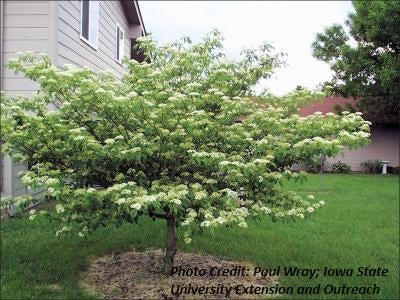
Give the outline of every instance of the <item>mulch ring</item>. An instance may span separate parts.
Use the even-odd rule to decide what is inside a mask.
[[[254,266],[244,262],[223,259],[213,256],[178,252],[175,257],[174,266],[184,269],[205,269],[203,276],[186,276],[189,274],[181,275],[166,276],[162,274],[161,269],[164,252],[160,249],[141,252],[132,251],[128,252],[119,252],[92,260],[88,269],[81,283],[83,288],[106,299],[230,299],[253,299],[266,298],[266,294],[251,295],[247,294],[238,295],[233,288],[238,285],[260,287],[267,287],[276,286],[278,277],[270,276],[266,277],[253,275]],[[248,275],[242,276],[210,276],[210,268],[227,269],[232,270],[236,267],[244,267]],[[228,287],[232,287],[230,294],[226,296]],[[200,295],[199,287],[205,287]],[[189,285],[193,288],[188,290]]]

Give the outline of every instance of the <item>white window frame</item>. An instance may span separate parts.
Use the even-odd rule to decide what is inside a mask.
[[[95,0],[85,0],[81,0],[81,8],[80,15],[81,13],[80,34],[80,39],[93,48],[93,49],[98,50],[98,46],[99,26],[99,12],[100,6],[99,1]],[[83,3],[84,1],[88,1],[89,3],[89,18],[88,31],[88,35],[89,39],[88,39],[82,35],[83,31]],[[95,39],[91,41],[90,38],[91,26],[95,26],[94,25],[97,27]],[[95,24],[91,23],[92,18],[91,20],[90,16],[94,5],[97,9],[95,12],[96,22]]]
[[[120,40],[119,38],[117,42],[116,40],[115,50],[115,58],[118,63],[122,64],[122,59],[124,55],[124,47],[125,33],[120,24],[116,22],[116,24],[115,37],[117,41],[118,34],[118,30],[123,33],[122,44],[121,46]],[[119,44],[119,54],[118,51],[118,42]]]

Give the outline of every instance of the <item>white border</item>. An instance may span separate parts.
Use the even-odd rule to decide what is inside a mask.
[[[97,35],[96,42],[94,43],[90,42],[89,40],[82,36],[82,26],[83,22],[82,18],[83,18],[82,14],[83,10],[83,1],[86,1],[93,2],[91,1],[87,0],[81,0],[81,5],[80,16],[81,14],[80,23],[80,39],[82,40],[92,48],[97,51],[98,49],[99,28],[99,15],[100,5],[99,1],[95,0],[93,0],[94,3],[95,2],[97,2],[98,7],[97,12]],[[90,4],[89,6],[89,17],[90,15]],[[88,25],[90,28],[90,21]],[[90,29],[89,27],[89,31],[90,33]]]
[[[124,50],[125,44],[125,33],[123,29],[118,22],[116,22],[115,33],[115,42],[117,39],[117,33],[118,27],[123,34],[122,51],[122,56],[121,53],[117,53],[118,48],[119,39],[117,42],[115,46],[115,60],[120,64],[122,64],[122,59],[124,55],[125,49]],[[117,59],[118,55],[120,56],[119,60]],[[121,51],[121,48],[120,49]]]

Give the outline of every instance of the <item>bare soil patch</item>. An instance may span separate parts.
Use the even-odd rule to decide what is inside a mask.
[[[164,252],[160,250],[135,251],[114,253],[110,255],[91,260],[90,265],[81,282],[83,289],[100,294],[101,298],[112,299],[233,299],[254,299],[265,298],[267,295],[238,295],[233,288],[227,298],[222,292],[222,287],[234,287],[238,285],[260,287],[266,287],[275,286],[278,282],[276,277],[253,276],[254,266],[244,262],[228,260],[213,256],[179,252],[176,254],[174,266],[181,267],[185,269],[206,269],[207,273],[203,276],[166,276],[162,274],[161,269]],[[243,267],[250,270],[247,276],[210,276],[211,268],[233,269],[237,266]],[[193,287],[209,287],[208,294],[192,293],[183,294],[172,293],[177,291],[178,286],[187,288],[189,284]],[[211,287],[220,288],[221,293],[211,293]]]

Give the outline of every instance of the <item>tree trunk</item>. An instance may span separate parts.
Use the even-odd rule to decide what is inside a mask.
[[[171,215],[170,214],[167,218],[167,231],[166,250],[166,254],[164,260],[164,273],[167,275],[171,275],[174,261],[174,257],[177,251],[176,239],[175,224],[175,218]]]

